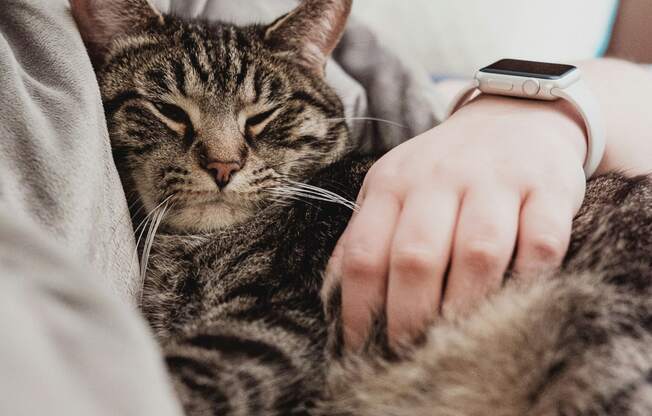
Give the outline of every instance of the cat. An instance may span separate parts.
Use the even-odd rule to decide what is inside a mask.
[[[146,0],[71,0],[71,8],[94,65],[100,85],[114,156],[126,193],[135,196],[134,223],[151,224],[151,237],[141,245],[145,278],[141,307],[161,346],[175,392],[189,415],[652,415],[652,184],[647,177],[628,178],[614,173],[594,179],[588,185],[585,203],[576,218],[570,247],[561,270],[546,278],[513,279],[469,317],[442,321],[428,328],[418,343],[399,351],[388,348],[381,316],[363,352],[354,355],[343,350],[339,310],[340,290],[337,284],[322,288],[322,276],[332,251],[355,206],[347,202],[356,195],[374,159],[360,156],[351,148],[342,103],[324,80],[324,66],[343,32],[352,0],[306,0],[272,23],[239,27],[228,23],[188,20],[160,13]]]

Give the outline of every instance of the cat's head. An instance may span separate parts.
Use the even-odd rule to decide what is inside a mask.
[[[147,0],[71,0],[72,11],[98,74],[115,159],[129,198],[138,197],[147,214],[162,206],[168,207],[162,222],[179,231],[213,230],[252,218],[260,208],[280,197],[278,187],[290,180],[304,181],[317,170],[334,161],[346,151],[348,137],[341,101],[324,80],[324,65],[340,38],[351,7],[351,0],[305,0],[294,10],[270,24],[241,27],[215,22],[189,21],[159,13]]]

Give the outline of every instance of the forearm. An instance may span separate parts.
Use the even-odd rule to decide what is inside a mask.
[[[579,64],[585,78],[599,101],[606,126],[607,142],[605,155],[597,174],[617,170],[622,171],[629,175],[652,173],[652,74],[636,65],[614,59],[599,59]]]

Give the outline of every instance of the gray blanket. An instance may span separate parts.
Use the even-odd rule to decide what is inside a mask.
[[[112,158],[98,87],[89,61],[65,0],[0,0],[0,331],[0,415],[171,415],[180,413],[168,386],[156,346],[133,305],[140,287],[133,234],[126,202]],[[354,139],[362,151],[384,149],[425,130],[436,123],[430,103],[432,91],[426,76],[408,68],[405,63],[382,48],[368,30],[353,22],[327,71],[329,80],[344,99]],[[185,15],[246,22],[269,21],[292,6],[292,0],[206,0],[184,1],[158,0],[162,9]],[[358,116],[383,118],[403,126],[355,120]]]

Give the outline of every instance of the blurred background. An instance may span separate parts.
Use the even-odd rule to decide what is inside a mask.
[[[505,57],[562,62],[569,62],[607,55],[614,56],[637,62],[652,64],[652,0],[404,0],[353,0],[353,17],[372,27],[383,43],[409,62],[418,64],[436,78],[470,77],[480,67]],[[286,12],[296,5],[296,0],[240,1],[248,7],[221,7],[231,1],[193,0],[150,0],[164,11],[171,11],[191,16],[210,15],[240,23],[266,22],[269,18]]]
[[[382,46],[391,49],[414,75],[427,81],[421,87],[440,120],[444,117],[452,100],[479,68],[505,57],[567,63],[605,56],[617,57],[639,63],[652,64],[652,0],[365,0],[353,0],[353,18],[370,27]],[[150,0],[164,11],[170,11],[189,16],[220,16],[221,20],[243,23],[269,22],[269,16],[279,16],[295,7],[298,0]],[[244,7],[224,7],[239,1]]]
[[[412,0],[401,2],[394,0],[354,0],[354,16],[373,27],[384,43],[404,57],[417,60],[435,77],[469,77],[480,67],[504,57],[509,57],[559,62],[575,61],[609,54],[640,62],[652,63],[652,0],[552,0],[534,1],[512,0]]]

